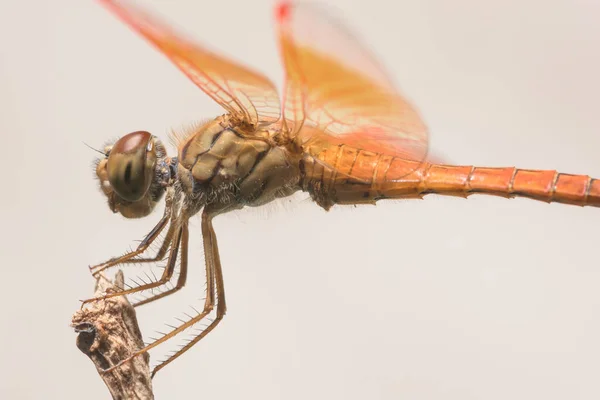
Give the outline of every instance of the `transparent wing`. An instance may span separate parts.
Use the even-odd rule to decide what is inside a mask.
[[[164,23],[127,1],[121,0],[97,0],[115,14],[128,25],[142,35],[154,45],[164,54],[199,87],[226,110],[241,121],[257,127],[269,124],[280,119],[280,106],[278,93],[273,84],[265,77],[211,52],[201,46],[186,39]]]
[[[311,4],[294,4],[288,1],[278,3],[276,10],[281,51],[286,73],[286,84],[284,102],[284,121],[291,135],[300,138],[302,143],[327,143],[332,146],[342,144],[365,150],[421,161],[426,158],[428,145],[428,131],[416,110],[394,88],[392,83],[367,49],[339,22],[318,6]]]

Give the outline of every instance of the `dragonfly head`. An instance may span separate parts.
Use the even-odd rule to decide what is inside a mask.
[[[166,186],[164,176],[164,168],[160,167],[165,164],[166,149],[159,139],[145,131],[136,131],[119,138],[114,144],[104,147],[105,158],[98,160],[96,172],[102,190],[108,200],[109,206],[113,212],[122,214],[125,218],[139,218],[148,215],[153,209],[164,193]]]

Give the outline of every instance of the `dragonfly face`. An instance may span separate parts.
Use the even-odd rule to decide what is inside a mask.
[[[107,197],[109,206],[113,212],[120,213],[127,218],[140,218],[149,214],[164,194],[168,181],[165,176],[166,151],[161,141],[146,131],[136,131],[122,137],[113,144],[105,148],[105,158],[98,160],[96,171],[102,191]]]

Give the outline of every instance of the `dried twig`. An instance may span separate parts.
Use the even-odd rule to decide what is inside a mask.
[[[76,312],[72,319],[72,325],[78,334],[76,343],[79,349],[91,359],[114,399],[122,400],[137,399],[149,400],[154,399],[150,374],[148,354],[134,358],[132,361],[108,373],[102,372],[129,356],[134,352],[144,347],[141,332],[138,325],[135,310],[124,295],[91,303],[87,308]],[[103,277],[99,278],[96,284],[95,296],[101,296],[108,291],[122,289],[124,280],[122,271],[118,271],[114,284]]]

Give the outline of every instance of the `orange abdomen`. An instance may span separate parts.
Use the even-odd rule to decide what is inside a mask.
[[[329,154],[323,152],[318,156],[323,163],[313,162],[306,170],[313,180],[313,184],[320,192],[312,195],[318,203],[328,208],[333,204],[350,204],[373,203],[381,199],[420,198],[427,194],[436,194],[466,197],[472,194],[477,193],[507,197],[525,197],[549,203],[553,202],[583,206],[600,206],[600,181],[589,176],[560,173],[556,171],[518,169],[513,167],[499,168],[441,165],[424,162],[422,163],[341,146],[334,150],[327,150]],[[335,166],[327,169],[321,165]]]

